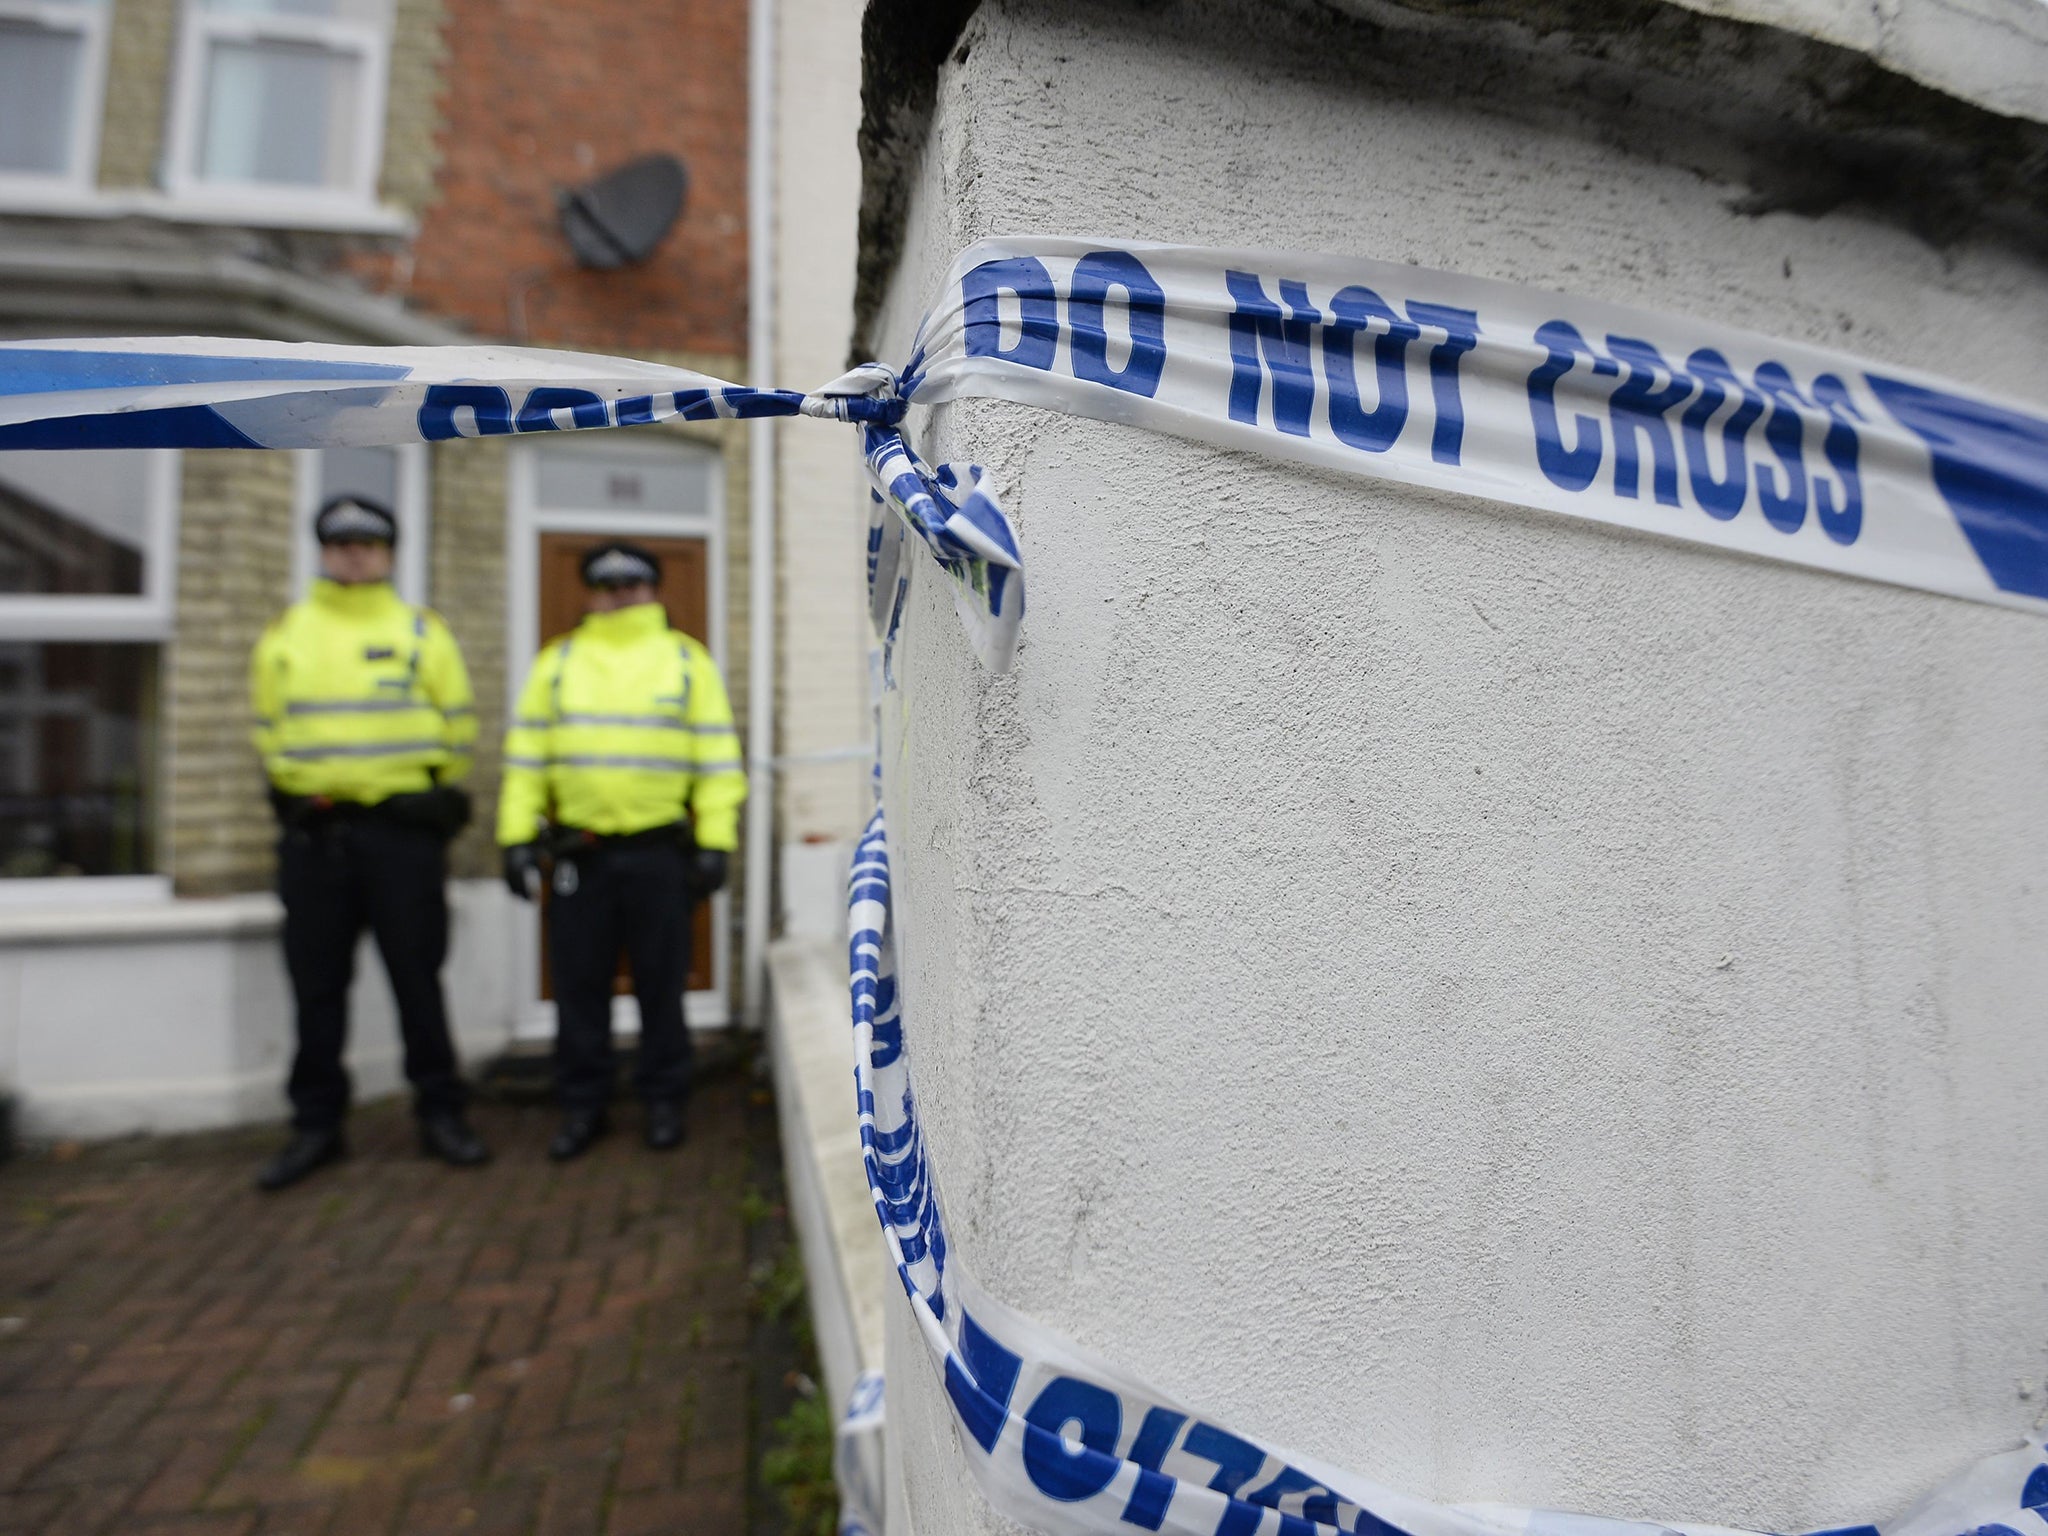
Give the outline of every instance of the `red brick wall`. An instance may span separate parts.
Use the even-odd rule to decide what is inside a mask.
[[[413,305],[488,336],[613,352],[686,351],[744,355],[746,322],[746,0],[448,0],[439,192],[423,215],[408,278],[401,262],[391,271]],[[640,265],[603,273],[578,267],[560,231],[555,194],[651,150],[678,155],[690,174],[683,214],[652,257]]]

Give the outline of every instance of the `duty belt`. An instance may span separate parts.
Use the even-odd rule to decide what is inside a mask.
[[[579,854],[606,850],[663,845],[690,847],[694,841],[689,821],[679,821],[628,833],[608,834],[567,826],[553,827],[543,841],[547,850],[555,858],[574,857]]]

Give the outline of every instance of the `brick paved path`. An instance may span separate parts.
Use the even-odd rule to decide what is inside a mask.
[[[754,1326],[747,1285],[749,1225],[766,1208],[754,1180],[773,1182],[773,1113],[743,1071],[727,1071],[703,1084],[683,1151],[659,1157],[638,1145],[636,1110],[622,1105],[617,1133],[583,1161],[557,1170],[542,1155],[555,1116],[545,1106],[480,1106],[475,1121],[498,1155],[488,1169],[459,1173],[419,1159],[404,1106],[388,1101],[356,1112],[353,1159],[280,1196],[256,1195],[249,1177],[278,1134],[241,1132],[90,1147],[70,1159],[29,1157],[0,1168],[0,1524],[5,1533],[350,1536],[419,1532],[738,1536],[749,1528]]]

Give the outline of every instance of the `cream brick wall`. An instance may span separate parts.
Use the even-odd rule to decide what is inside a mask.
[[[98,180],[107,189],[136,189],[155,185],[163,141],[167,85],[179,11],[179,0],[114,0],[109,36],[108,74]]]
[[[264,798],[264,780],[249,737],[248,655],[265,625],[283,606],[289,591],[295,464],[292,454],[212,450],[183,454],[177,606],[166,674],[164,864],[182,894],[211,894],[265,888],[272,879],[274,826]]]
[[[442,0],[393,0],[393,24],[380,195],[384,200],[417,215],[434,199],[440,160],[439,146],[441,77],[447,54],[444,32],[446,17]]]
[[[507,692],[505,534],[507,445],[501,440],[458,440],[435,446],[431,454],[431,553],[428,602],[445,619],[467,663],[477,704],[479,732],[475,762],[468,784],[477,806],[473,823],[451,849],[451,873],[458,877],[488,877],[498,871],[493,836]]]

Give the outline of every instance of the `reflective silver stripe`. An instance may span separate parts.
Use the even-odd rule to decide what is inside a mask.
[[[474,715],[476,711],[474,706],[456,706],[442,709],[441,713],[446,717],[451,718]]]
[[[693,728],[671,715],[565,712],[558,717],[556,724],[582,726],[619,726],[674,730],[688,730]]]
[[[445,744],[437,740],[358,745],[354,744],[290,748],[282,750],[278,755],[290,759],[307,760],[334,757],[376,757],[445,751]]]
[[[742,770],[744,764],[738,759],[702,763],[678,759],[623,755],[571,754],[544,760],[510,756],[501,760],[508,766],[538,769],[566,767],[643,768],[705,776],[713,773]]]
[[[569,767],[638,768],[687,773],[698,772],[697,766],[686,760],[645,756],[613,755],[566,755],[553,758],[552,767]]]
[[[382,713],[424,709],[432,707],[422,702],[399,699],[372,699],[365,700],[291,701],[286,704],[286,715],[334,714],[345,713]]]
[[[516,717],[511,724],[514,729],[537,729],[544,730],[550,728],[554,722],[546,717]]]
[[[549,707],[557,717],[561,710],[561,695],[566,664],[571,651],[573,636],[563,638],[557,654],[557,664],[550,683]]]

